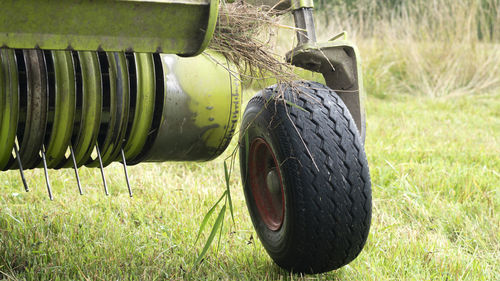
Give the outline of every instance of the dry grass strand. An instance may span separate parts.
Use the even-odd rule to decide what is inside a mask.
[[[255,79],[263,79],[274,78],[278,81],[283,82],[291,82],[299,78],[294,74],[292,65],[285,62],[281,56],[275,53],[275,44],[277,29],[284,28],[294,28],[280,23],[280,15],[289,11],[279,11],[267,6],[254,6],[240,1],[229,3],[222,2],[220,6],[218,22],[212,39],[209,48],[223,54],[228,60],[237,65],[240,75]]]

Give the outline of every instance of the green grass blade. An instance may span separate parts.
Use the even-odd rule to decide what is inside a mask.
[[[223,221],[226,209],[226,208],[225,204],[220,211],[218,216],[213,226],[210,234],[206,242],[202,251],[198,257],[194,265],[198,265],[200,262],[205,256],[209,248],[212,243],[217,232],[221,226]]]
[[[224,162],[225,179],[226,185],[226,189],[227,197],[228,201],[233,224],[235,223],[234,215],[232,202],[230,190],[230,174],[225,160]]]
[[[245,157],[246,161],[248,161],[249,153],[249,138],[248,131],[245,131]]]
[[[244,139],[245,143],[244,145],[245,149],[245,161],[248,162],[250,144],[249,143],[249,139],[248,132],[249,131],[245,130],[245,135],[244,133],[245,141]],[[243,179],[242,178],[243,184],[244,185],[245,185],[247,178],[248,173],[248,169],[245,169],[245,175]]]
[[[286,104],[288,104],[288,105],[296,108],[301,110],[305,112],[307,112],[307,110],[300,106],[287,100],[285,100]]]
[[[220,247],[221,242],[222,232],[224,224],[224,220],[223,220],[219,230],[218,244],[216,250],[217,255],[218,255]]]
[[[227,192],[228,191],[225,191],[215,204],[212,206],[206,214],[202,222],[198,231],[197,237],[195,241],[195,245],[196,244],[200,237],[205,227],[213,213],[215,209],[225,196],[226,196]]]

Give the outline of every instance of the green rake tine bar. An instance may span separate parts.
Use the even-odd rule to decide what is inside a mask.
[[[132,199],[133,195],[129,181],[128,173],[127,169],[127,165],[124,151],[125,150],[121,149],[122,162],[124,170],[126,181],[129,193],[129,195]]]
[[[47,165],[45,151],[45,147],[43,144],[42,149],[42,158],[44,170],[45,179],[46,179],[47,190],[49,195],[49,199],[53,202],[53,198],[51,186],[48,174],[48,170]]]
[[[23,168],[20,157],[20,153],[19,152],[17,143],[14,143],[14,148],[16,156],[22,181],[26,192],[29,192],[29,188],[24,174]]]
[[[73,146],[70,146],[70,151],[73,164],[73,166],[75,173],[77,184],[80,195],[83,195],[83,191],[82,191],[80,179],[78,171],[78,167],[76,161],[74,153]]]
[[[109,194],[106,179],[104,173],[103,164],[101,156],[101,152],[100,151],[99,146],[100,145],[96,144],[96,148],[99,162],[100,165],[100,169],[103,182],[105,194],[107,196],[109,196]]]

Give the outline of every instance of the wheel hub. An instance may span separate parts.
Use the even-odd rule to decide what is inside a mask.
[[[251,189],[254,201],[261,219],[270,230],[275,231],[280,229],[284,221],[285,205],[284,194],[282,180],[278,162],[269,144],[263,138],[256,138],[252,143],[250,147],[248,163]]]
[[[272,194],[278,194],[281,192],[280,179],[275,169],[273,169],[267,173],[266,182],[269,192]]]

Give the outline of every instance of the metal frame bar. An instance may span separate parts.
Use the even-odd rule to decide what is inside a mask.
[[[24,0],[16,1],[3,1],[0,11],[0,46],[11,48],[38,48],[46,50],[113,51],[158,52],[188,55],[195,55],[201,53],[207,46],[213,35],[218,15],[219,0],[185,0],[141,1],[137,0],[115,1],[70,0],[64,1],[39,0],[35,1]]]

